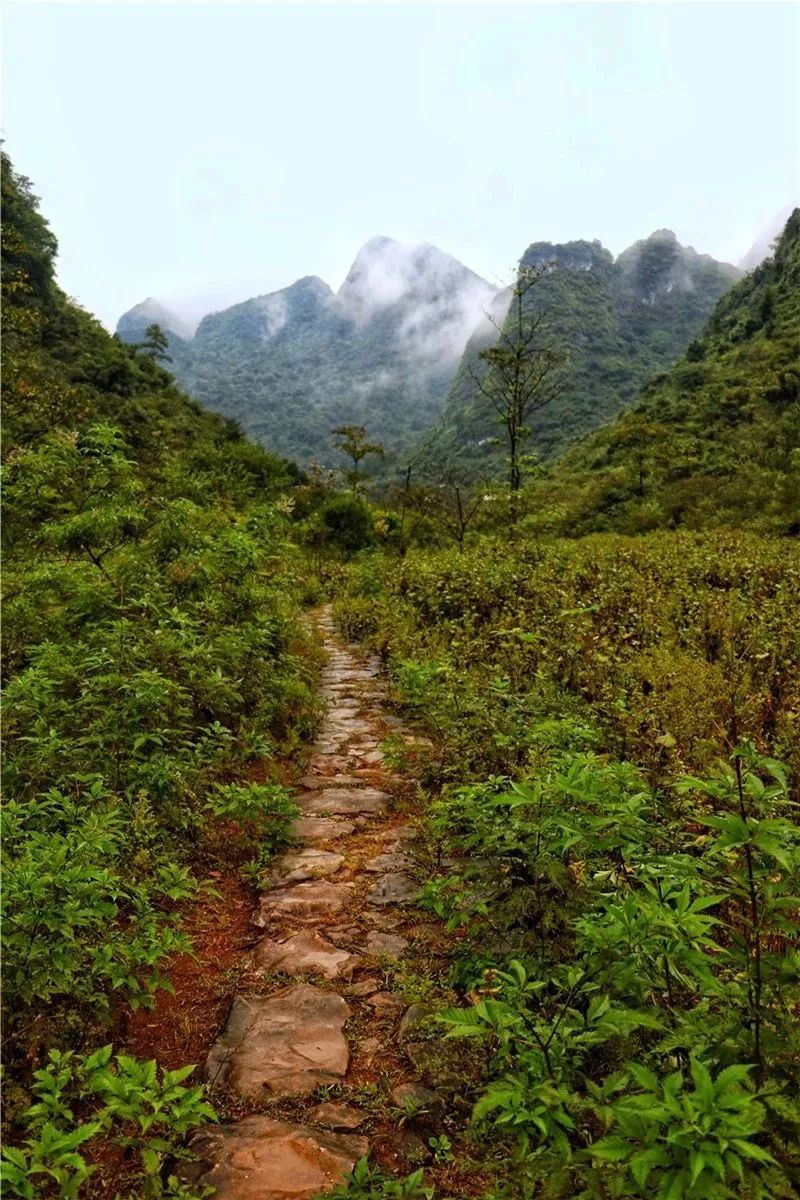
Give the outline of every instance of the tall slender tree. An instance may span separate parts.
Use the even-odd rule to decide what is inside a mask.
[[[376,455],[382,459],[384,455],[384,447],[379,443],[371,443],[367,441],[367,432],[364,426],[349,425],[335,428],[332,432],[335,439],[334,445],[352,461],[352,468],[344,474],[355,496],[365,491],[365,481],[364,474],[361,470],[361,462],[369,455]]]
[[[534,290],[549,268],[523,265],[519,267],[507,315],[502,324],[489,314],[488,318],[496,328],[498,336],[494,345],[480,352],[479,358],[485,363],[485,370],[471,370],[473,380],[479,391],[494,407],[506,434],[508,450],[508,482],[511,500],[512,521],[516,519],[519,493],[524,473],[524,448],[533,431],[530,422],[532,416],[562,392],[564,386],[561,368],[566,356],[554,343],[546,312],[535,303]]]

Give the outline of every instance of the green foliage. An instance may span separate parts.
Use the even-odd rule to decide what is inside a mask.
[[[231,819],[243,832],[243,843],[246,848],[257,847],[257,854],[243,868],[246,877],[258,882],[263,869],[274,854],[289,843],[291,823],[299,813],[290,790],[280,785],[260,785],[251,783],[244,785],[229,784],[217,788],[209,797],[209,807],[216,816]]]
[[[485,783],[449,790],[431,808],[430,831],[447,851],[462,851],[466,858],[458,874],[428,885],[422,897],[454,927],[468,923],[475,938],[491,946],[498,930],[502,931],[502,948],[508,952],[531,944],[531,931],[536,930],[541,946],[554,944],[582,901],[581,884],[591,865],[587,860],[590,852],[616,855],[624,862],[647,835],[647,817],[653,802],[640,776],[627,764],[604,764],[593,755],[572,757],[529,784],[511,783],[502,777],[492,777]]]
[[[191,898],[197,890],[185,867],[164,862],[140,879],[130,876],[127,857],[136,850],[122,810],[95,782],[79,801],[53,790],[25,802],[9,801],[3,809],[4,878],[3,971],[5,1002],[12,1009],[8,1032],[25,1013],[66,999],[102,1014],[108,1010],[111,991],[122,991],[133,1008],[149,1001],[155,989],[165,983],[158,964],[175,951],[189,948],[168,905]]]
[[[219,786],[209,799],[209,807],[216,816],[229,817],[238,824],[251,824],[256,828],[259,837],[269,853],[281,848],[287,840],[289,823],[299,814],[290,790],[280,785],[251,784],[230,784]]]
[[[492,1160],[506,1156],[498,1194],[607,1200],[614,1196],[789,1198],[800,1184],[796,1107],[798,1043],[794,1019],[800,984],[795,916],[800,902],[800,854],[795,807],[800,701],[795,612],[800,602],[797,556],[789,544],[753,536],[669,534],[636,540],[601,536],[572,543],[520,541],[512,554],[488,539],[463,553],[411,551],[401,563],[360,563],[350,570],[350,591],[336,605],[344,629],[364,637],[385,656],[397,700],[434,740],[419,766],[432,795],[426,824],[433,868],[422,899],[452,931],[451,982],[469,1002],[439,1014],[451,1038],[470,1038],[484,1054],[482,1077],[464,1085],[473,1107],[473,1134]]]
[[[259,730],[271,730],[277,740],[303,730],[309,699],[302,665],[291,653],[290,573],[280,563],[289,556],[278,515],[262,509],[232,514],[156,490],[145,497],[142,479],[117,430],[96,425],[74,439],[53,435],[13,457],[8,474],[6,653],[10,677],[6,691],[6,778],[9,795],[32,807],[18,825],[20,872],[44,888],[31,854],[48,846],[51,861],[62,861],[52,842],[62,837],[68,854],[71,818],[56,819],[35,803],[54,789],[91,814],[98,850],[86,842],[70,873],[53,879],[60,905],[68,882],[106,858],[109,838],[137,884],[190,849],[206,819],[202,797],[216,778],[244,770],[249,759],[271,752]],[[113,910],[119,917],[147,906],[147,887],[137,886],[120,909],[119,896]],[[35,826],[39,812],[47,819],[47,835]],[[10,878],[17,879],[15,859],[9,856]],[[175,947],[174,940],[164,939],[164,957]]]
[[[138,1157],[140,1185],[137,1194],[147,1200],[168,1195],[193,1199],[197,1194],[182,1190],[174,1176],[164,1189],[161,1172],[166,1160],[186,1156],[180,1145],[188,1131],[217,1118],[213,1109],[203,1098],[203,1086],[186,1087],[183,1082],[195,1071],[193,1065],[159,1074],[155,1061],[142,1062],[125,1055],[114,1056],[111,1044],[83,1058],[71,1052],[51,1051],[46,1066],[35,1072],[32,1090],[36,1099],[23,1116],[29,1134],[21,1148],[8,1146],[3,1150],[2,1179],[7,1194],[31,1200],[40,1194],[38,1182],[52,1181],[61,1200],[74,1200],[93,1170],[80,1150],[102,1135]]]
[[[386,1175],[380,1168],[370,1166],[366,1158],[362,1158],[356,1164],[346,1183],[325,1194],[333,1200],[432,1200],[434,1189],[425,1185],[423,1171],[417,1170],[404,1179],[395,1179]]]
[[[523,449],[533,432],[530,422],[544,407],[557,399],[565,385],[563,369],[566,355],[553,339],[545,312],[536,302],[547,268],[521,263],[512,293],[510,308],[505,321],[499,328],[496,343],[478,353],[484,369],[474,371],[473,378],[480,394],[494,409],[507,443],[508,480],[512,503],[512,524],[517,518],[517,493],[523,480],[527,458]]]
[[[355,497],[338,495],[332,497],[321,513],[323,532],[323,544],[337,548],[347,554],[351,554],[370,545],[374,536],[371,509]]]
[[[794,915],[800,902],[800,841],[796,826],[781,815],[789,804],[784,768],[744,745],[708,780],[683,777],[672,805],[638,785],[630,811],[599,803],[605,789],[592,781],[618,769],[591,759],[560,776],[562,804],[548,834],[548,815],[535,793],[517,786],[511,794],[528,818],[528,828],[518,820],[515,839],[477,816],[468,788],[434,819],[448,829],[448,847],[462,852],[446,877],[446,887],[477,888],[479,920],[468,902],[453,919],[480,950],[473,960],[473,979],[489,948],[501,952],[515,944],[528,958],[484,968],[469,1005],[439,1014],[450,1036],[477,1039],[488,1047],[487,1080],[473,1107],[473,1119],[501,1136],[511,1133],[526,1163],[540,1157],[543,1179],[556,1160],[580,1195],[707,1196],[790,1195],[800,1164],[776,1117],[798,1086],[793,1010],[799,996]],[[580,885],[572,893],[553,893],[553,871],[537,873],[540,851]],[[713,801],[715,812],[678,807],[687,793]],[[780,1099],[775,1116],[765,1104],[771,1087]],[[695,835],[702,824],[718,832],[708,841]],[[545,775],[541,791],[553,791],[553,780]],[[798,1114],[784,1109],[791,1125]]]
[[[594,1163],[604,1164],[609,1195],[632,1195],[683,1200],[715,1200],[739,1196],[751,1185],[756,1164],[773,1164],[775,1159],[753,1139],[763,1130],[765,1111],[748,1086],[750,1066],[725,1067],[714,1079],[703,1063],[692,1057],[690,1064],[691,1088],[684,1072],[676,1071],[659,1080],[653,1072],[634,1064],[627,1065],[632,1088],[615,1101],[611,1115],[613,1131],[592,1144],[586,1154]]]
[[[156,359],[163,361],[171,361],[167,352],[169,342],[168,337],[158,323],[152,323],[145,329],[145,341],[136,348]]]
[[[366,457],[371,456],[384,457],[384,447],[379,443],[371,443],[367,441],[365,426],[347,425],[333,429],[334,445],[353,465],[344,473],[354,497],[365,490],[365,476],[361,469],[361,464]]]
[[[437,1136],[431,1136],[428,1140],[428,1144],[433,1152],[434,1160],[438,1163],[450,1163],[455,1162],[455,1157],[452,1151],[452,1141],[444,1134]]]
[[[360,565],[351,572],[351,589],[335,606],[343,627],[368,638],[386,658],[401,699],[436,738],[439,753],[430,766],[431,779],[461,783],[536,769],[553,748],[584,749],[602,739],[603,749],[641,764],[656,781],[684,768],[705,770],[719,755],[720,731],[730,731],[735,708],[739,729],[733,741],[746,738],[799,769],[800,658],[794,614],[800,604],[800,564],[792,544],[744,534],[656,534],[643,540],[598,536],[578,542],[522,542],[514,549],[485,539],[463,553],[410,551],[401,563]]]
[[[368,504],[357,494],[331,493],[322,499],[305,524],[304,541],[321,562],[322,555],[336,554],[346,559],[358,552],[373,545],[376,541],[375,514]]]

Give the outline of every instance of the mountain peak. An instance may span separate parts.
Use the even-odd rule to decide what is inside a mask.
[[[488,303],[496,290],[449,254],[430,243],[405,244],[382,235],[371,238],[361,247],[338,293],[338,297],[345,315],[360,324],[369,321],[382,311],[400,303],[410,306],[426,306],[432,303],[440,307],[447,302],[447,296],[457,304],[466,291],[477,289],[480,293],[480,306]]]
[[[139,340],[144,334],[149,325],[157,324],[166,332],[185,340],[191,339],[193,332],[192,327],[161,303],[157,298],[150,296],[122,315],[117,324],[116,331],[122,340],[132,342]]]
[[[600,266],[612,266],[613,260],[612,253],[604,248],[599,240],[588,241],[581,239],[559,244],[541,241],[531,244],[522,256],[521,265],[540,270],[554,265],[560,268],[573,271],[588,271]]]
[[[282,290],[286,293],[301,294],[306,294],[311,297],[322,298],[332,297],[333,293],[331,288],[324,280],[317,276],[312,275],[302,277],[285,289]]]
[[[394,246],[399,246],[400,244],[397,240],[386,235],[374,235],[365,242],[358,253],[365,251],[373,252],[386,248]]]
[[[653,242],[657,241],[677,244],[678,240],[676,234],[671,229],[665,228],[653,231],[646,240],[648,242]]]
[[[711,283],[729,286],[741,273],[730,264],[718,262],[706,254],[700,254],[692,247],[683,246],[671,229],[660,229],[629,247],[618,256],[617,263],[641,303],[651,306],[670,293],[690,293]]]

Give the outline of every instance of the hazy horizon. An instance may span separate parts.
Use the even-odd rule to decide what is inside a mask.
[[[288,286],[303,275],[318,275],[337,291],[358,249],[373,235],[434,244],[495,285],[504,281],[529,242],[597,238],[615,254],[659,228],[670,227],[683,244],[736,264],[796,195],[800,85],[794,65],[800,9],[789,4],[257,5],[8,3],[5,12],[4,138],[17,169],[31,178],[60,245],[59,278],[64,289],[111,326],[133,305],[152,295],[186,319]]]

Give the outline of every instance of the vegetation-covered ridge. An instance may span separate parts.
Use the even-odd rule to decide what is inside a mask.
[[[127,347],[64,296],[53,280],[56,244],[28,183],[3,156],[4,444],[4,618],[5,744],[3,977],[6,1151],[4,1191],[19,1196],[76,1196],[101,1148],[117,1187],[147,1197],[190,1194],[163,1169],[188,1129],[214,1115],[184,1071],[167,1073],[118,1051],[130,1010],[148,1004],[168,984],[165,963],[177,951],[190,950],[181,919],[208,888],[207,869],[256,857],[251,869],[285,836],[292,807],[276,772],[277,756],[297,745],[314,723],[314,658],[298,620],[299,573],[287,513],[296,470],[243,439],[233,424],[203,411],[179,391],[158,360],[163,348],[158,335]]]
[[[544,270],[545,276],[526,302],[530,310],[545,313],[552,338],[567,355],[561,394],[538,415],[530,450],[550,460],[581,437],[605,424],[634,401],[639,390],[650,377],[676,361],[703,326],[716,302],[740,275],[736,268],[680,245],[671,230],[660,230],[625,250],[616,260],[598,241],[576,241],[563,244],[537,242],[528,247],[520,262],[520,270]],[[441,421],[420,451],[421,462],[429,468],[456,463],[481,476],[496,474],[499,455],[492,444],[498,433],[494,413],[476,381],[492,370],[479,355],[498,340],[497,328],[504,329],[505,310],[497,305],[491,321],[485,321],[468,344],[447,396]]]
[[[612,527],[631,533],[657,527],[750,524],[782,533],[798,533],[800,516],[800,210],[795,209],[769,258],[739,282],[718,303],[702,335],[692,342],[679,364],[648,382],[636,407],[577,446],[548,478],[533,486],[529,506],[539,527],[573,533]]]

